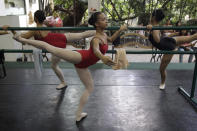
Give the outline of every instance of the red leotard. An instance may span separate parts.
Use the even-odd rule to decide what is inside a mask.
[[[94,64],[98,62],[100,59],[95,55],[93,51],[93,48],[90,44],[90,48],[87,50],[75,50],[81,54],[82,58],[81,62],[77,64],[75,64],[76,67],[81,68],[85,68],[89,67],[89,66]],[[108,44],[99,44],[99,48],[102,54],[105,54],[107,52],[108,48]]]
[[[65,35],[60,33],[55,33],[49,32],[47,35],[47,36],[40,38],[35,37],[36,40],[38,40],[46,42],[51,45],[57,47],[62,48],[66,48],[66,44],[67,40]]]

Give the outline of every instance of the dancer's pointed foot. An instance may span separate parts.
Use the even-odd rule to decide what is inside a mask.
[[[160,84],[159,89],[164,90],[165,88],[165,82],[164,84]]]
[[[80,122],[87,117],[87,113],[83,112],[84,113],[80,113],[82,114],[76,118],[76,123],[79,123]]]
[[[58,90],[62,90],[67,88],[67,84],[63,82],[64,83],[60,83],[56,88]]]

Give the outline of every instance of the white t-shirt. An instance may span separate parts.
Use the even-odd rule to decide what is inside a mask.
[[[138,32],[139,34],[144,36],[145,34],[143,30],[141,30]]]

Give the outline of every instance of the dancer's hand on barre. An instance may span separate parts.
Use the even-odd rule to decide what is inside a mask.
[[[152,30],[152,25],[150,24],[145,27],[149,30]]]
[[[101,59],[103,63],[109,66],[112,66],[116,64],[111,58],[112,57],[107,56],[103,56],[103,58]]]
[[[119,30],[122,31],[127,30],[127,26],[126,25],[122,25]]]
[[[2,25],[3,31],[0,31],[0,35],[9,34],[9,32],[7,30],[9,26],[8,25],[4,25],[3,27]]]
[[[1,27],[5,30],[4,31],[8,32],[7,31],[7,29],[11,26],[7,25],[5,25]],[[14,35],[17,33],[13,30],[10,31],[14,34],[12,35]]]
[[[4,31],[8,31],[7,30],[9,26],[10,25],[3,25],[2,27]]]

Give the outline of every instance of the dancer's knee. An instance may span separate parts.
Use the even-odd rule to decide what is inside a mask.
[[[165,69],[167,69],[162,66],[160,66],[160,72],[161,74],[165,73],[165,70]]]
[[[58,67],[58,65],[54,63],[52,63],[51,66],[52,69],[57,69]]]
[[[163,65],[168,64],[169,64],[171,60],[170,58],[167,58],[162,60],[162,64],[165,64]]]
[[[93,86],[87,86],[86,89],[87,89],[89,93],[93,92],[94,89]]]

